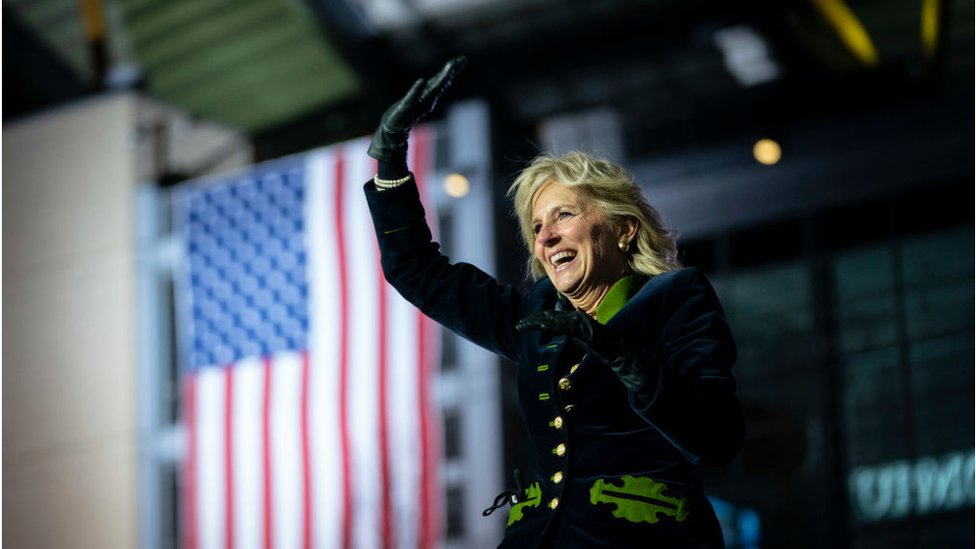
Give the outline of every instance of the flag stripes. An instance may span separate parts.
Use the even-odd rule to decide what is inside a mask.
[[[430,380],[435,373],[432,369],[432,364],[439,364],[439,357],[435,357],[431,351],[434,346],[429,338],[435,334],[433,322],[418,311],[413,310],[418,332],[416,347],[419,353],[417,365],[416,383],[421,446],[419,452],[421,460],[420,482],[421,510],[441,509],[441,502],[436,496],[439,492],[439,479],[436,478],[440,456],[440,432],[436,428],[437,422],[431,421],[431,400],[428,393],[429,383],[424,380]],[[417,184],[421,191],[421,197],[426,197],[425,188],[426,177],[430,172],[427,163],[431,157],[428,151],[434,135],[424,127],[415,131],[416,137],[412,150]],[[434,546],[438,541],[440,532],[439,513],[435,512],[423,513],[420,519],[420,546],[425,547]],[[434,209],[426,202],[427,225],[436,233],[437,221],[433,215]]]
[[[335,179],[333,183],[335,191],[334,203],[335,211],[335,232],[337,239],[336,248],[338,253],[339,297],[340,320],[338,325],[340,345],[339,370],[339,413],[340,445],[342,460],[342,505],[341,509],[342,525],[342,548],[349,549],[352,537],[353,508],[351,478],[352,480],[348,425],[349,347],[348,331],[349,319],[347,263],[345,228],[345,176],[343,159],[340,154],[335,160]]]
[[[367,140],[357,140],[252,168],[246,172],[189,185],[175,196],[188,258],[180,286],[180,324],[189,327],[180,339],[185,358],[182,413],[187,439],[182,485],[182,546],[190,549],[436,547],[440,540],[439,523],[437,417],[430,403],[434,335],[426,319],[385,283],[361,185],[372,176],[376,166],[366,155]],[[428,165],[428,133],[420,131],[410,160],[420,181]]]
[[[235,455],[233,434],[234,430],[233,397],[234,369],[227,365],[225,375],[224,435],[225,439],[224,444],[225,451],[224,456],[225,514],[226,548],[231,549],[235,547],[234,540],[234,471],[233,456]]]

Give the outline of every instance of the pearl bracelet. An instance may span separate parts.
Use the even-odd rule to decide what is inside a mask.
[[[375,175],[373,179],[375,185],[380,189],[391,189],[400,186],[410,180],[412,176],[409,174],[401,178],[393,180],[386,180],[382,179]]]

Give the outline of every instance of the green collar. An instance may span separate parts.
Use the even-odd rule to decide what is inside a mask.
[[[640,289],[646,281],[646,277],[636,274],[630,274],[623,277],[615,283],[601,301],[596,310],[596,320],[601,324],[606,324]]]

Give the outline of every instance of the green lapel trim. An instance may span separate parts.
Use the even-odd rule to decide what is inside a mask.
[[[611,288],[607,294],[596,308],[596,320],[601,324],[605,324],[638,292],[645,282],[646,278],[640,275],[634,274],[630,274],[617,281]]]

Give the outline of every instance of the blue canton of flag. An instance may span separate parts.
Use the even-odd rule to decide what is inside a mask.
[[[284,165],[250,174],[233,184],[206,190],[191,197],[187,204],[188,244],[192,311],[190,331],[192,340],[189,363],[194,368],[210,365],[227,364],[246,357],[267,355],[277,351],[306,349],[308,329],[306,258],[303,215],[304,193],[304,171],[302,163],[291,161]]]

